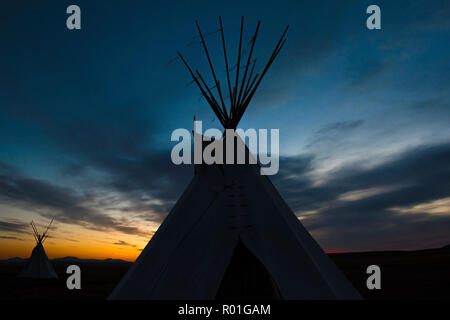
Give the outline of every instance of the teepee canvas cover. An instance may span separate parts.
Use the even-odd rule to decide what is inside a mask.
[[[46,232],[41,235],[38,233],[36,227],[32,221],[31,225],[32,225],[35,238],[36,242],[36,246],[34,248],[25,268],[23,269],[19,275],[19,277],[39,279],[45,279],[58,278],[56,273],[47,256],[43,246],[43,242],[47,239],[48,235],[47,233],[52,222],[50,224],[47,228]]]
[[[356,299],[361,298],[357,292],[309,234],[282,198],[267,176],[261,175],[259,165],[208,165],[196,165],[194,177],[163,223],[130,269],[112,293],[109,299],[214,299],[237,298],[327,299]],[[243,92],[238,87],[230,88],[230,109],[222,108],[212,94],[199,73],[196,77],[180,53],[181,58],[197,84],[225,128],[235,128],[261,79],[256,77],[246,83],[242,80]],[[285,42],[286,29],[261,76],[263,76]],[[221,97],[220,87],[210,63],[217,90]],[[247,70],[259,26],[259,21],[247,64]],[[209,63],[209,55],[202,35],[199,30]],[[220,21],[222,40],[224,30]],[[242,38],[243,18],[240,29]]]

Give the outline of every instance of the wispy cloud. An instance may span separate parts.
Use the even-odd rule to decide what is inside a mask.
[[[16,240],[23,241],[24,239],[16,237],[10,236],[0,236],[0,239],[12,240]]]
[[[137,247],[137,246],[121,240],[118,241],[112,244],[120,246],[124,246],[135,247],[133,248]]]
[[[11,232],[21,233],[27,230],[28,227],[29,229],[29,225],[26,223],[16,220],[11,220],[9,221],[0,221],[0,231]]]
[[[331,134],[342,133],[349,132],[362,125],[364,121],[362,120],[346,120],[348,121],[343,121],[330,123],[317,130],[316,133],[319,136]]]

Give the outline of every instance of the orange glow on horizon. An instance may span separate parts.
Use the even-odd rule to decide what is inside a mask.
[[[120,259],[131,262],[135,261],[152,236],[153,231],[148,231],[148,236],[124,234],[116,231],[111,232],[86,229],[78,226],[60,224],[50,233],[50,237],[45,241],[44,246],[47,256],[51,259],[71,256],[83,259]],[[28,258],[36,244],[34,239],[31,231],[19,235],[11,233],[3,235],[0,239],[0,259],[7,259],[15,257]]]
[[[76,257],[82,259],[96,259],[101,260],[110,258],[113,259],[120,259],[131,262],[135,261],[143,248],[116,245],[112,244],[97,245],[80,241],[75,244],[62,241],[60,242],[44,243],[44,247],[47,255],[50,259],[59,258],[70,256]],[[25,258],[29,258],[35,245],[34,240],[19,241],[15,240],[3,239],[0,242],[0,259],[6,259],[16,257]]]

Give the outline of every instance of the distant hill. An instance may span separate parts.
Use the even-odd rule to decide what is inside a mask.
[[[51,259],[52,262],[56,262],[83,263],[131,263],[131,262],[119,259],[114,259],[108,258],[103,260],[93,259],[81,259],[76,257],[68,256],[67,257]]]
[[[49,260],[56,264],[63,263],[69,263],[78,264],[91,263],[98,264],[102,263],[119,264],[131,264],[131,262],[119,259],[112,259],[110,258],[102,260],[96,259],[81,259],[76,257],[70,256],[65,257],[52,259]],[[13,257],[15,258],[11,258],[4,260],[0,260],[0,263],[15,264],[24,264],[26,263],[28,259],[27,258]]]

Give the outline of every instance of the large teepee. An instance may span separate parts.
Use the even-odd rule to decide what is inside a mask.
[[[176,204],[139,257],[112,293],[110,299],[215,299],[238,298],[314,299],[360,299],[358,293],[310,235],[284,201],[267,176],[261,175],[259,165],[205,165],[196,165],[194,177]],[[201,40],[211,71],[218,99],[214,95],[199,72],[194,72],[181,54],[179,56],[225,129],[234,129],[244,113],[260,82],[285,43],[288,26],[284,31],[262,73],[254,75],[255,64],[252,60],[252,54],[260,23],[256,27],[247,59],[240,77],[243,23],[242,19],[235,81],[230,76],[222,22],[219,17],[222,44],[224,53],[230,106],[226,108],[220,83],[217,79],[204,38],[197,24]]]
[[[48,232],[51,225],[53,221],[53,218],[46,230],[43,234],[39,234],[34,222],[30,222],[32,227],[36,244],[28,261],[25,267],[19,275],[19,277],[39,279],[54,279],[58,278],[56,273],[48,258],[44,249],[43,244],[48,237]]]

